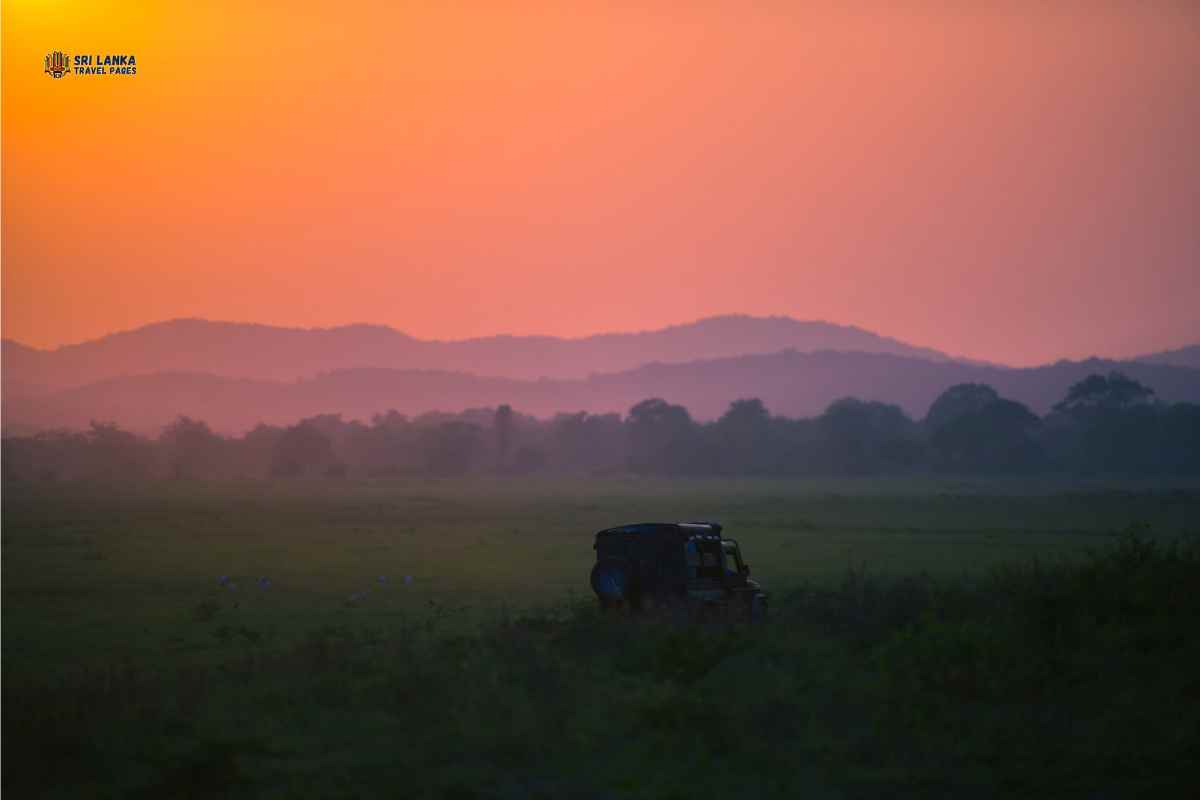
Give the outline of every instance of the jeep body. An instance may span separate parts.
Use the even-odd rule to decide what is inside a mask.
[[[678,523],[641,523],[605,529],[595,535],[596,562],[591,573],[591,585],[603,609],[623,608],[640,611],[656,608],[686,609],[690,615],[703,615],[717,610],[757,621],[766,616],[767,596],[758,583],[749,578],[749,568],[742,559],[738,541],[722,536],[722,525],[711,522],[682,522]]]

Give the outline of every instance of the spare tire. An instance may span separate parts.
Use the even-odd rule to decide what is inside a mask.
[[[600,600],[602,606],[606,608],[632,604],[636,596],[636,576],[632,563],[623,559],[606,558],[597,562],[591,572],[590,580],[593,590]]]

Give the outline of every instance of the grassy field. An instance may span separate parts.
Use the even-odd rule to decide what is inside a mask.
[[[940,794],[1131,797],[1148,790],[1185,797],[1183,759],[1200,755],[1200,717],[1178,704],[1200,705],[1195,641],[1200,492],[1194,484],[932,480],[822,481],[485,480],[3,486],[4,783],[22,795],[199,796],[569,797],[864,796]],[[594,530],[627,521],[717,519],[739,540],[755,577],[772,593],[773,621],[754,630],[682,628],[599,619],[586,586]]]

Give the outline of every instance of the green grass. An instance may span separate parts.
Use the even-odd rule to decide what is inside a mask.
[[[543,480],[4,486],[3,520],[4,784],[17,795],[522,797],[913,796],[1182,796],[1200,753],[1200,669],[1196,641],[1200,493],[1191,485],[940,481],[671,481]],[[685,628],[598,618],[586,589],[593,531],[619,522],[716,518],[739,540],[756,577],[772,594],[773,620],[753,629]]]

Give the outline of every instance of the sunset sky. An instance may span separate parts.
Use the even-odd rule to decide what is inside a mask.
[[[1092,354],[1127,356],[1200,341],[1200,4],[1192,2],[950,3],[557,2],[68,2],[3,0],[3,335],[36,346],[57,346],[168,318],[197,317],[297,326],[382,323],[425,338],[459,338],[499,333],[571,335],[654,328],[720,313],[782,314],[854,325],[957,354],[1021,365]],[[136,55],[137,76],[43,75],[43,57],[51,52]]]

